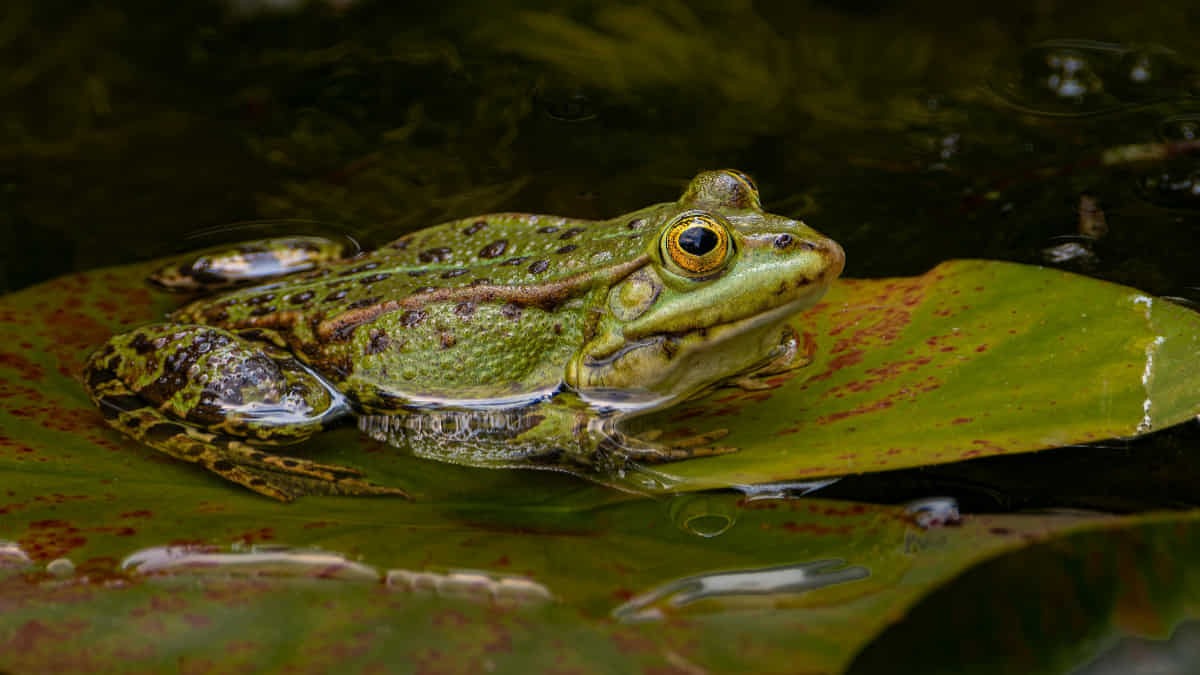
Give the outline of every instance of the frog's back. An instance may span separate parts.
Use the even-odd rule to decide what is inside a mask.
[[[642,221],[589,221],[551,216],[502,213],[449,222],[407,235],[366,254],[268,284],[236,290],[190,304],[175,313],[176,320],[233,328],[270,330],[298,356],[331,379],[365,407],[395,407],[415,401],[519,399],[555,389],[561,381],[563,367],[585,338],[585,306],[601,297],[608,284],[642,265],[649,232]]]

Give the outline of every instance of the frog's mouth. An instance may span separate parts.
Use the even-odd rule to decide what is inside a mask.
[[[663,353],[672,356],[679,350],[679,343],[692,340],[697,344],[709,346],[730,340],[762,327],[783,323],[790,317],[809,307],[813,303],[803,300],[798,300],[778,307],[765,313],[756,314],[712,326],[679,332],[667,332],[652,334],[625,344],[612,353],[599,357],[585,356],[585,362],[588,367],[601,368],[611,366],[634,351],[656,348]]]

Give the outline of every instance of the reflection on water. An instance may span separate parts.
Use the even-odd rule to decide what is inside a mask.
[[[159,546],[140,550],[126,557],[121,564],[122,569],[149,575],[185,575],[331,579],[350,582],[381,583],[389,590],[434,594],[440,596],[512,605],[529,605],[552,601],[554,597],[547,587],[531,579],[476,570],[452,570],[447,573],[394,569],[382,573],[374,567],[348,559],[342,554],[312,549],[296,549],[285,547],[255,547],[247,551],[223,551],[215,547],[189,546]]]
[[[843,583],[865,579],[871,575],[867,567],[855,565],[844,567],[845,561],[841,559],[824,559],[816,561],[764,568],[716,572],[691,576],[669,582],[641,595],[636,596],[612,611],[612,617],[625,622],[659,620],[665,617],[663,609],[654,605],[665,602],[673,609],[699,600],[721,596],[760,595],[783,593],[798,593]]]
[[[1174,51],[1158,45],[1129,45],[1077,39],[1055,39],[1036,44],[1026,49],[1019,59],[998,65],[991,79],[992,89],[1008,103],[1024,112],[1044,115],[1074,117],[1100,114],[1135,105],[1143,105],[1160,100],[1186,97],[1194,94],[1197,84],[1196,69],[1181,59]]]
[[[1073,671],[1073,675],[1182,675],[1195,672],[1200,661],[1200,622],[1193,620],[1181,623],[1167,640],[1154,640],[1130,637],[1125,638],[1087,664]]]
[[[33,565],[32,561],[16,542],[4,540],[0,540],[0,570],[11,569],[20,569]]]
[[[731,487],[745,494],[747,502],[762,500],[795,498],[804,496],[840,481],[840,477],[806,481],[787,481],[755,484],[735,485]]]
[[[545,585],[526,578],[497,575],[483,571],[467,570],[453,571],[445,574],[404,570],[390,570],[386,576],[385,582],[389,589],[431,593],[441,596],[509,604],[525,605],[538,604],[552,601],[554,596]]]
[[[961,523],[961,516],[957,501],[950,497],[931,497],[910,502],[905,509],[908,513],[913,515],[915,523],[920,527],[924,529],[946,526],[953,526]]]
[[[378,581],[382,576],[374,567],[348,560],[341,554],[312,550],[300,550],[284,548],[257,548],[244,552],[224,552],[212,547],[162,546],[143,549],[125,558],[120,565],[121,569],[130,570],[141,574],[166,573],[326,578],[359,581]]]

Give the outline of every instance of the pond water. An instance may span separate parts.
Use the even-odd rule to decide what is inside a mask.
[[[919,277],[946,260],[974,258],[1040,265],[1135,288],[1189,310],[1200,305],[1196,234],[1200,226],[1200,14],[1188,4],[1013,2],[982,10],[966,4],[734,2],[408,3],[404,2],[9,2],[0,13],[0,81],[7,109],[0,131],[0,287],[6,341],[0,390],[12,404],[0,420],[0,618],[0,670],[172,667],[186,670],[367,668],[413,671],[885,672],[905,658],[923,672],[1107,672],[1138,660],[1177,673],[1196,667],[1194,614],[1200,429],[1194,421],[1131,439],[1135,431],[1070,436],[1069,447],[883,471],[852,464],[848,475],[800,475],[692,494],[641,497],[555,474],[480,470],[391,455],[348,429],[311,446],[324,462],[363,461],[372,477],[405,485],[413,502],[312,498],[280,506],[105,434],[70,366],[118,324],[152,320],[171,306],[126,272],[96,272],[211,245],[280,234],[331,234],[370,248],[426,226],[483,213],[521,211],[600,220],[675,198],[696,172],[730,166],[755,177],[767,211],[803,220],[843,245],[847,278]],[[1187,385],[1199,368],[1196,351],[1172,353],[1171,372]],[[1043,378],[1069,391],[1076,371],[1047,358]],[[1025,292],[1013,305],[1053,319],[1055,303]],[[974,415],[1004,404],[1008,391],[974,392]],[[1094,349],[1143,349],[1110,335]],[[152,646],[131,638],[149,631],[163,638]],[[1093,313],[1080,330],[1107,325]]]

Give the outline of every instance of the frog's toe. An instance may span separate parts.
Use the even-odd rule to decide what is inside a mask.
[[[715,446],[711,444],[729,435],[729,429],[718,429],[671,441],[669,445],[654,441],[662,436],[662,430],[654,429],[640,433],[635,437],[640,444],[622,444],[619,453],[625,456],[628,460],[645,463],[661,463],[678,461],[692,458],[713,456],[738,452],[739,448],[728,446]]]
[[[708,444],[726,437],[730,433],[728,429],[716,429],[672,442],[672,448],[689,448]]]
[[[321,495],[370,496],[395,496],[410,498],[403,489],[379,485],[362,479],[343,477],[335,480],[298,473],[281,473],[257,467],[240,466],[225,460],[218,460],[204,465],[210,470],[226,479],[244,486],[260,494],[284,502],[290,502],[298,497]]]
[[[662,448],[650,453],[636,455],[630,458],[644,463],[661,463],[678,461],[695,458],[716,456],[738,452],[740,448],[729,446],[709,446],[705,447],[670,447]]]
[[[266,496],[287,502],[301,496],[318,495],[349,495],[360,496],[381,495],[409,497],[402,489],[378,485],[362,479],[363,472],[350,467],[318,463],[303,459],[272,454],[235,442],[228,445],[221,458],[204,464],[209,470]]]

